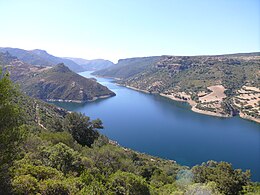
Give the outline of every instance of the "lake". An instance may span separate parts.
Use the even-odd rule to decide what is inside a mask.
[[[107,87],[116,93],[115,97],[104,99],[82,104],[57,102],[56,105],[72,111],[82,112],[94,119],[99,118],[104,122],[105,129],[100,131],[111,139],[116,141],[121,145],[141,152],[160,157],[174,160],[183,165],[192,166],[209,160],[224,161],[230,162],[235,168],[250,169],[252,174],[252,180],[260,182],[260,124],[242,119],[238,117],[228,118],[220,118],[199,114],[191,111],[186,103],[175,102],[169,99],[156,95],[147,94],[129,89],[115,84],[113,79],[101,78],[96,78],[98,82]],[[88,72],[84,72],[80,75],[87,77],[94,77]]]

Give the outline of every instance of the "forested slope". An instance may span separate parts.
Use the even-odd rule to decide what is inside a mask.
[[[20,85],[22,91],[26,93],[27,95],[44,100],[53,101],[62,101],[83,102],[97,100],[95,99],[113,96],[116,95],[106,87],[102,85],[91,79],[86,78],[79,75],[75,73],[63,64],[59,64],[55,66],[51,67],[34,66],[30,64],[25,63],[17,58],[12,56],[8,53],[0,53],[0,65],[9,71],[11,79],[15,82]]]

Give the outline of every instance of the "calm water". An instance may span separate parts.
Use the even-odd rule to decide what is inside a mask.
[[[174,160],[183,165],[192,166],[209,160],[224,161],[231,162],[235,168],[251,169],[253,180],[260,181],[260,125],[237,117],[225,119],[198,114],[189,110],[187,105],[183,103],[178,103],[163,97],[147,94],[122,87],[114,84],[112,79],[97,78],[98,82],[106,86],[117,94],[117,96],[85,104],[65,103],[55,103],[60,106],[72,111],[82,112],[93,119],[98,118],[102,119],[105,127],[102,133],[106,135],[111,139],[118,141],[120,145],[131,148],[138,151],[165,158]],[[92,77],[89,72],[84,72],[80,74],[87,77]]]

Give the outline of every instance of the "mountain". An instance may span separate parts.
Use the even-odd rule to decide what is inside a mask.
[[[64,59],[68,59],[73,61],[78,64],[86,71],[94,71],[103,69],[108,68],[114,66],[114,63],[108,60],[100,59],[88,60],[80,58],[75,58],[67,57]]]
[[[224,117],[228,117],[239,114],[241,117],[260,122],[260,57],[260,51],[253,53],[231,54],[226,55],[206,56],[165,56],[155,57],[133,58],[121,60],[113,67],[94,72],[97,76],[112,77],[121,79],[118,83],[135,89],[145,91],[149,93],[156,93],[174,100],[188,102],[191,106],[193,111],[205,114]]]
[[[10,73],[11,79],[15,82],[19,84],[23,92],[32,97],[38,98],[43,100],[56,101],[62,101],[83,102],[97,100],[95,99],[113,96],[116,95],[106,87],[102,85],[91,79],[88,79],[77,74],[73,72],[67,67],[62,63],[52,67],[34,66],[23,62],[17,58],[12,56],[8,53],[0,53],[0,65],[4,66]]]
[[[150,66],[153,64],[158,62],[162,57],[158,56],[154,56],[156,57],[144,57],[124,59],[120,59],[116,65],[102,70],[96,71],[93,73],[100,76],[110,77],[121,78],[128,78],[146,70]]]
[[[58,57],[48,54],[46,51],[38,49],[32,50],[26,50],[15,48],[7,48],[9,47],[3,48],[4,47],[0,48],[0,52],[8,52],[12,55],[15,56],[22,61],[32,65],[39,66],[53,66],[59,63],[63,63],[73,71],[76,72],[81,72],[85,70],[79,65],[71,60]]]

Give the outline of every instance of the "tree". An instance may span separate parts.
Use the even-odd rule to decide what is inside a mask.
[[[27,158],[23,158],[23,159],[15,161],[14,164],[14,166],[12,168],[12,175],[19,176],[25,175],[29,175],[35,178],[39,181],[49,179],[60,179],[63,177],[63,173],[54,168],[41,165],[36,165],[28,159]]]
[[[127,157],[123,150],[117,147],[115,147],[111,145],[107,145],[97,149],[96,147],[92,154],[92,158],[96,167],[99,169],[101,173],[107,176],[113,173],[120,169],[121,170],[128,171],[131,169],[133,169],[133,165],[131,161],[130,162],[126,159]]]
[[[37,190],[38,192],[39,185],[38,187],[38,182],[36,178],[30,175],[23,175],[19,176],[15,176],[12,182],[13,190],[14,193],[17,194],[32,194],[30,195],[36,194]]]
[[[64,129],[68,130],[76,141],[80,144],[84,146],[86,145],[86,146],[90,147],[99,136],[97,129],[101,129],[103,128],[101,120],[97,119],[97,120],[90,121],[90,118],[80,113],[76,113],[74,112],[66,115],[63,126],[64,126]]]
[[[107,138],[105,135],[100,134],[98,138],[99,139],[96,139],[92,145],[92,147],[101,147],[107,145],[109,142],[108,136]]]
[[[64,144],[60,142],[60,143],[42,150],[41,154],[43,157],[43,161],[45,165],[50,166],[59,170],[66,174],[70,172],[80,173],[84,168],[84,165],[78,153],[71,148]]]
[[[41,183],[40,190],[41,194],[46,195],[69,195],[70,193],[69,187],[66,182],[59,180],[47,180]]]
[[[197,183],[203,183],[214,182],[216,183],[216,187],[220,192],[228,195],[239,194],[239,192],[243,190],[243,186],[245,186],[249,184],[250,178],[250,173],[249,171],[243,172],[239,169],[234,170],[231,164],[226,162],[222,162],[208,161],[207,163],[203,163],[203,164],[199,166],[195,166],[191,169],[194,175],[194,181]]]
[[[18,91],[17,90],[11,81],[10,81],[8,73],[4,74],[0,69],[0,150],[0,162],[5,162],[12,158],[12,154],[11,150],[14,149],[14,146],[19,139],[20,138],[20,134],[19,130],[18,130],[22,123],[21,113],[21,109],[18,105],[14,103],[14,98],[18,95]]]
[[[12,162],[15,158],[17,154],[18,145],[21,140],[23,127],[21,127],[22,121],[23,123],[21,108],[16,104],[14,100],[19,94],[18,90],[16,88],[9,78],[9,73],[4,73],[0,68],[0,192],[7,194],[9,190],[10,182],[9,173],[8,169]]]
[[[106,182],[106,178],[102,175],[98,169],[89,169],[91,170],[86,170],[82,173],[80,177],[81,181],[84,185],[84,186],[80,193],[78,194],[91,194],[95,195],[104,194],[108,194],[107,191],[105,184]]]
[[[132,173],[127,172],[117,171],[117,172],[112,175],[111,175],[109,183],[109,189],[114,193],[112,194],[121,195],[129,195],[133,194],[138,195],[149,195],[150,193],[148,185],[143,178]]]

